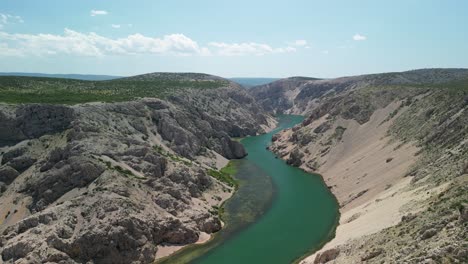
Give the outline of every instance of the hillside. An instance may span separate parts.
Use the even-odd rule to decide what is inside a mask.
[[[276,113],[282,113],[289,109],[293,106],[293,100],[297,95],[297,93],[303,89],[303,86],[306,86],[312,82],[319,80],[315,78],[299,77],[289,77],[291,78],[281,79],[276,81],[268,84],[256,86],[250,89],[250,93],[254,96],[259,104],[262,105],[265,110]]]
[[[70,79],[87,80],[91,81],[110,80],[120,78],[122,78],[122,76],[103,75],[83,74],[50,74],[38,73],[16,72],[0,72],[0,76],[13,76],[34,77],[42,77],[53,78]]]
[[[11,103],[39,103],[62,104],[74,104],[90,102],[119,102],[132,100],[145,97],[165,98],[171,95],[176,95],[191,89],[213,89],[225,87],[239,87],[238,85],[228,80],[210,75],[194,73],[152,73],[136,76],[103,81],[92,81],[68,79],[37,77],[0,76],[0,102]]]
[[[465,262],[467,257],[466,226],[468,218],[468,192],[466,184],[468,177],[468,69],[426,69],[406,72],[379,74],[324,80],[299,81],[284,79],[273,84],[252,88],[251,93],[269,112],[304,113],[308,118],[300,125],[276,135],[271,149],[290,164],[306,170],[320,173],[340,203],[341,219],[334,239],[318,253],[305,259],[303,263],[355,263],[363,261],[370,263],[448,263]],[[268,103],[271,98],[276,98],[273,104]]]
[[[250,136],[269,131],[276,124],[270,114],[285,113],[303,114],[307,117],[301,124],[274,135],[270,149],[289,164],[310,172],[319,172],[340,204],[341,219],[334,238],[315,254],[304,259],[302,263],[463,263],[468,259],[466,226],[468,219],[468,69],[424,69],[405,72],[376,74],[328,79],[293,77],[254,87],[248,90],[233,82],[216,76],[196,73],[153,73],[105,81],[90,81],[31,77],[0,77],[0,262],[15,263],[61,262],[66,263],[149,263],[170,253],[166,245],[173,249],[206,240],[222,226],[219,207],[233,193],[237,184],[223,168],[231,159],[243,158],[247,154],[243,146],[230,138]]]
[[[354,76],[331,79],[323,79],[294,77],[280,80],[269,84],[254,87],[249,91],[256,100],[260,104],[268,111],[303,114],[309,114],[311,110],[316,108],[316,101],[322,98],[342,94],[346,92],[368,87],[426,87],[462,89],[466,89],[467,75],[468,70],[464,69],[422,69],[412,71]],[[436,86],[443,83],[445,86]]]
[[[218,77],[199,74],[164,74],[156,73],[111,81],[95,82],[60,79],[17,77],[1,77],[2,88],[11,91],[6,98],[3,93],[0,101],[23,103],[19,104],[0,103],[0,253],[4,263],[38,263],[42,262],[81,263],[92,261],[99,263],[152,263],[156,256],[168,255],[160,245],[169,244],[178,247],[204,240],[221,228],[217,207],[230,196],[235,188],[235,183],[227,173],[219,170],[231,159],[244,157],[246,153],[242,145],[230,138],[257,134],[274,125],[274,120],[262,111],[251,96],[242,88]],[[125,102],[103,103],[104,91],[113,91],[108,101],[121,101]],[[54,104],[27,103],[27,102],[54,102]],[[162,99],[148,97],[163,94]]]

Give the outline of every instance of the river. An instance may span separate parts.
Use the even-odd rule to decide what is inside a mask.
[[[290,263],[312,252],[320,247],[333,236],[339,214],[337,202],[319,175],[309,174],[297,168],[290,166],[265,148],[271,143],[272,135],[283,129],[289,128],[301,122],[304,117],[291,115],[283,115],[278,117],[278,127],[270,133],[253,137],[247,137],[241,141],[249,154],[245,159],[234,161],[238,171],[235,176],[240,182],[240,187],[233,197],[226,202],[224,218],[227,225],[206,244],[189,246],[162,263],[236,264],[243,263],[258,263],[281,264]]]

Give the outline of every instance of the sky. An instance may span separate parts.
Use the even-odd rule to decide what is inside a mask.
[[[441,67],[446,68],[468,68],[468,0],[394,0],[390,1],[368,0],[329,0],[325,1],[299,0],[278,1],[248,0],[225,1],[221,0],[135,0],[131,1],[115,0],[68,0],[0,0],[0,72],[13,72],[100,74],[127,76],[152,72],[202,72],[227,77],[274,77],[305,76],[327,78],[361,74]]]

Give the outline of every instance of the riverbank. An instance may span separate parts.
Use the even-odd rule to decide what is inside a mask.
[[[242,195],[237,195],[227,203],[227,211],[231,213],[228,218],[235,216],[240,212],[245,216],[237,219],[231,227],[239,223],[247,224],[245,228],[239,229],[224,236],[225,241],[198,259],[193,263],[237,263],[241,262],[250,263],[291,263],[300,257],[317,249],[332,237],[338,217],[337,203],[335,199],[319,176],[307,173],[297,168],[287,165],[284,161],[275,158],[275,154],[265,149],[271,142],[272,135],[283,129],[291,127],[303,121],[302,116],[280,116],[278,128],[264,135],[246,138],[242,142],[249,154],[242,162],[241,171],[238,175],[248,180],[258,174],[265,174],[265,179],[270,180],[273,188],[271,199],[262,200],[265,206],[257,207],[259,198],[264,198],[265,181],[256,185],[245,184]],[[243,206],[245,208],[239,211],[239,206]],[[240,197],[242,200],[236,202]]]
[[[209,173],[212,177],[216,178],[219,182],[208,191],[204,193],[203,198],[204,199],[209,202],[213,210],[212,212],[216,212],[221,220],[222,226],[224,229],[225,224],[223,219],[225,202],[231,198],[238,188],[238,182],[233,177],[237,170],[233,161],[222,162],[224,161],[219,158],[217,164],[220,164],[220,159],[222,164],[226,164],[222,167],[217,167],[218,171],[210,170]],[[173,255],[190,246],[197,245],[201,245],[206,243],[213,239],[214,234],[209,234],[201,231],[198,241],[192,244],[184,245],[172,245],[174,244],[159,245],[155,257],[155,263],[166,263]],[[214,197],[219,197],[219,200],[212,198]],[[229,193],[224,191],[229,190]]]
[[[270,145],[273,134],[302,122],[303,116],[290,116],[286,115],[279,117],[278,127],[267,134],[246,138],[241,141],[249,155],[243,159],[234,161],[237,171],[234,176],[241,184],[232,197],[224,203],[224,212],[221,216],[226,223],[225,227],[211,237],[206,243],[197,245],[190,245],[166,258],[167,263],[202,263],[206,264],[217,263],[232,264],[241,262],[248,263],[291,263],[317,249],[333,237],[339,215],[337,201],[319,175],[310,174],[298,168],[290,166],[266,149]]]
[[[176,245],[159,245],[158,248],[155,259],[157,264],[159,260],[163,260],[161,259],[169,257],[173,254],[187,246],[187,245],[182,246]],[[201,244],[205,243],[210,240],[212,236],[211,235],[204,232],[202,232],[199,237],[198,241],[193,244]]]
[[[321,137],[327,139],[336,137],[337,128],[345,128],[338,141],[325,151],[320,151],[324,144],[319,139],[308,145],[300,147],[304,154],[301,159],[300,168],[312,173],[318,171],[327,185],[339,201],[341,215],[335,237],[322,248],[299,263],[313,263],[318,255],[354,240],[373,234],[399,223],[404,215],[410,212],[415,213],[423,209],[415,205],[408,205],[408,203],[426,199],[425,193],[409,188],[412,177],[404,177],[408,170],[417,160],[417,153],[419,149],[409,142],[405,143],[389,138],[386,134],[392,122],[383,122],[399,105],[391,104],[385,108],[377,110],[370,118],[368,122],[362,125],[353,120],[336,119],[334,126]],[[291,159],[291,153],[299,147],[292,139],[295,135],[293,130],[287,130],[277,136],[277,140],[272,148],[281,158],[287,160]],[[317,130],[328,120],[326,115],[309,124],[304,130],[311,131]]]

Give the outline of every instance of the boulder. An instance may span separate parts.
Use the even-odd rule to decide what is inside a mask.
[[[331,124],[329,122],[325,122],[321,124],[312,131],[317,134],[323,133],[327,131],[331,128]]]
[[[298,149],[294,149],[290,154],[290,155],[286,162],[288,164],[292,166],[298,167],[302,164],[302,160],[301,160],[304,155],[304,154],[299,151]]]
[[[337,248],[331,248],[333,249],[329,249],[322,252],[317,255],[314,261],[314,264],[319,264],[326,263],[333,260],[337,258],[340,252],[341,251]]]
[[[464,208],[459,209],[460,215],[460,222],[463,223],[464,223],[468,222],[468,208],[466,207],[462,207]]]
[[[0,168],[0,182],[3,182],[8,185],[9,184],[14,180],[16,179],[16,178],[19,174],[19,172],[10,166],[4,166]]]
[[[37,160],[28,155],[25,155],[15,158],[8,162],[8,165],[20,172],[22,172],[24,171],[33,165]]]
[[[204,220],[200,223],[200,225],[199,229],[202,231],[210,234],[216,232],[220,230],[222,226],[221,223],[221,221],[216,217],[211,217]]]
[[[18,148],[14,148],[8,151],[2,155],[2,161],[1,165],[3,165],[7,163],[15,158],[19,157],[24,154],[27,150],[27,148],[23,147],[16,147]]]
[[[438,233],[437,229],[433,228],[429,228],[431,229],[426,230],[422,233],[421,238],[423,240],[428,239],[434,236],[434,235]]]
[[[379,249],[376,249],[372,251],[366,255],[362,257],[361,256],[361,261],[367,261],[376,257],[382,254],[385,251],[381,248],[377,248]]]
[[[242,144],[236,141],[230,140],[228,144],[231,151],[231,155],[227,155],[227,158],[232,159],[232,158],[237,159],[245,157],[247,154]]]

